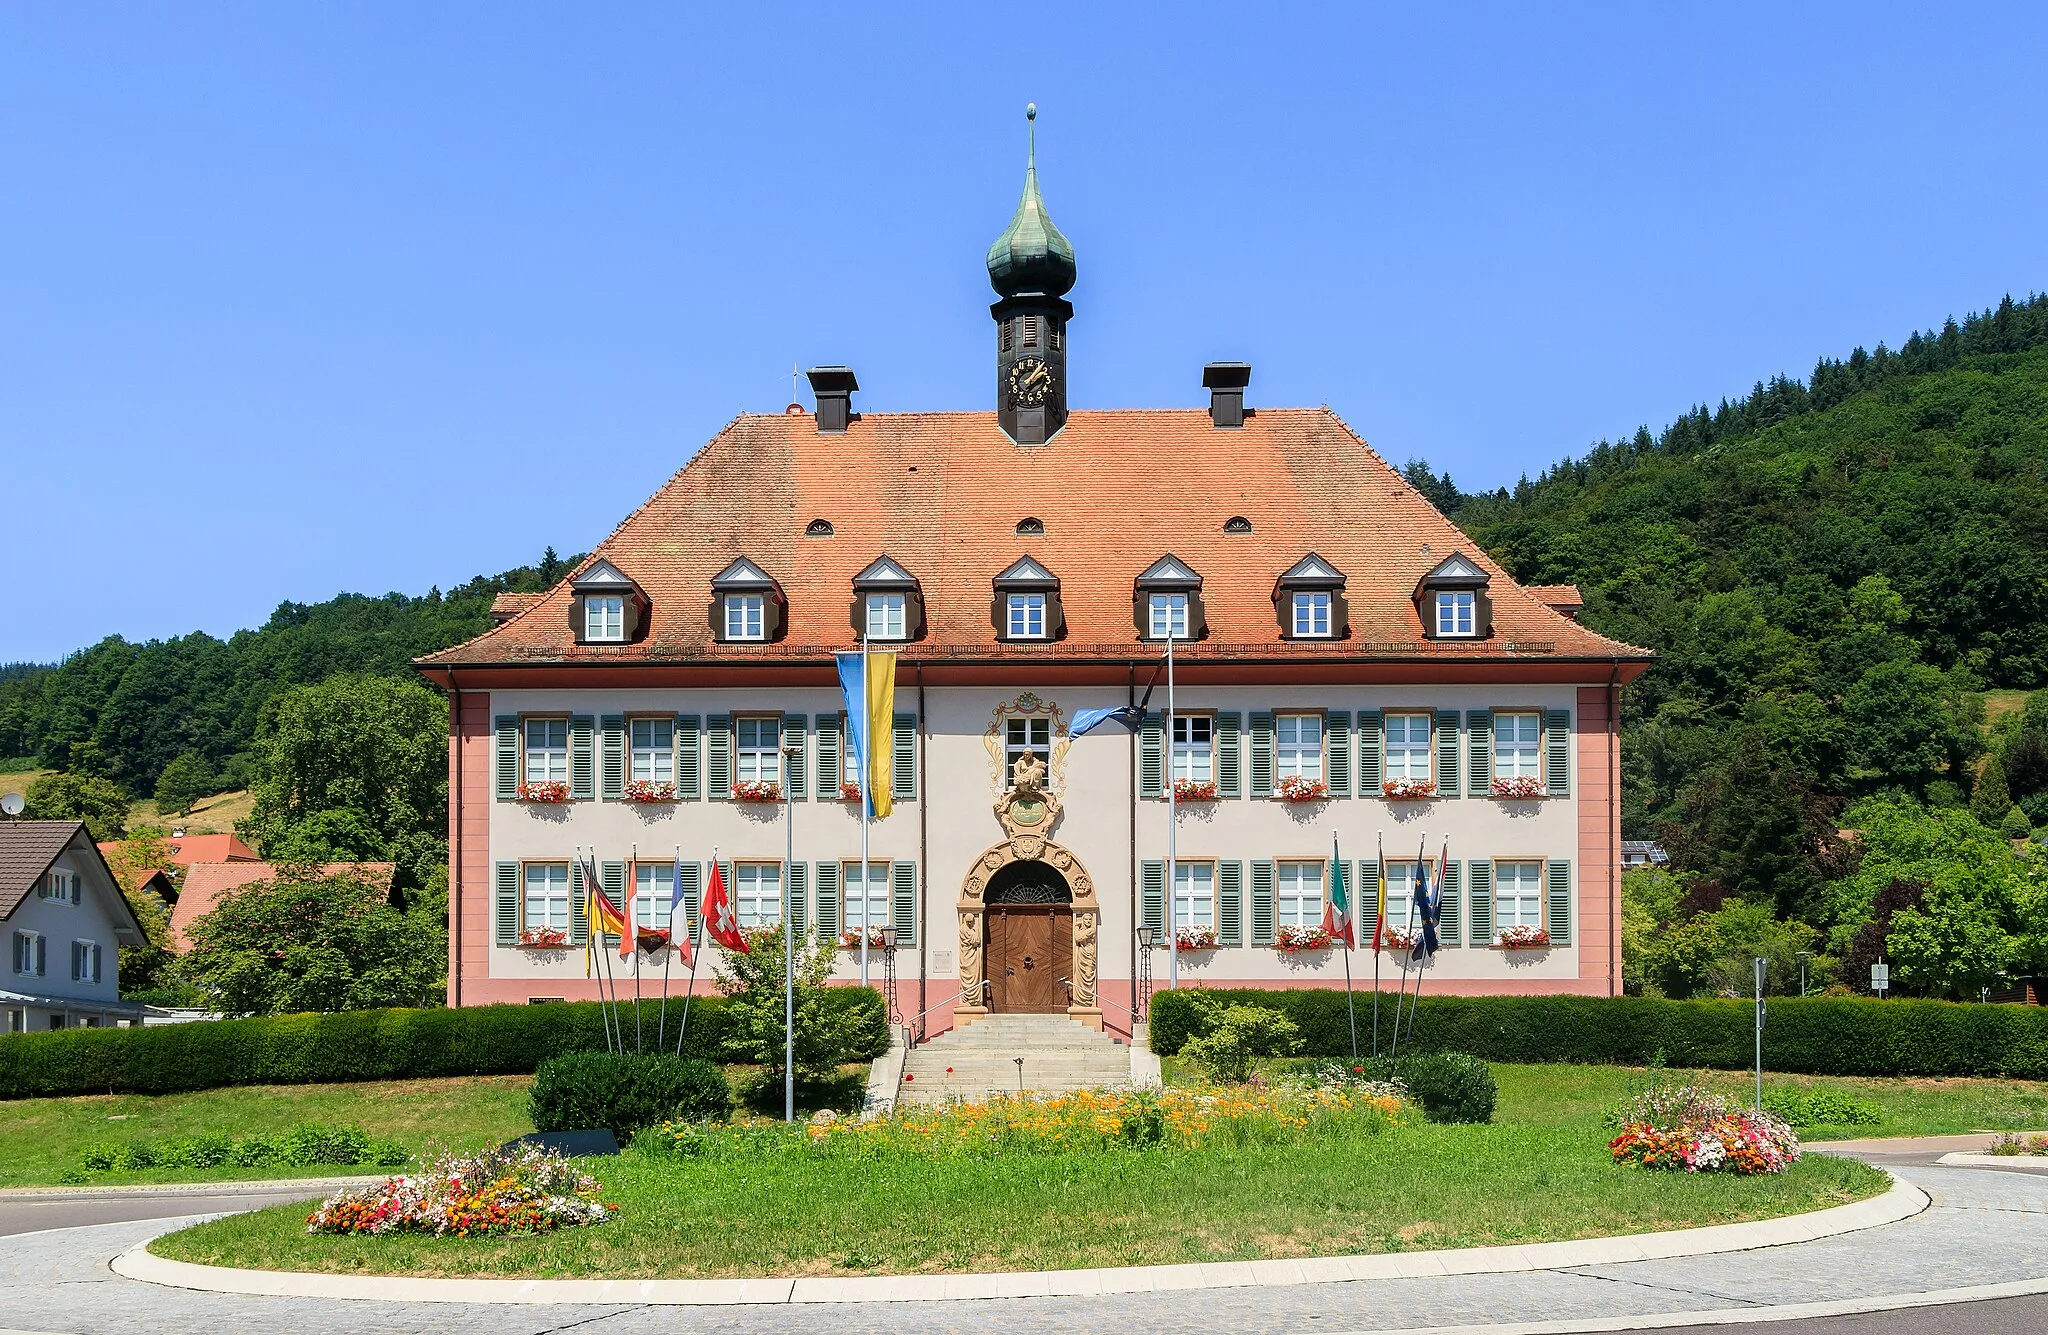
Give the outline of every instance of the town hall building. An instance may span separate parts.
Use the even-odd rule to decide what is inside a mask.
[[[1404,926],[1418,858],[1443,867],[1442,949],[1427,971],[1431,992],[1617,994],[1620,989],[1618,694],[1652,656],[1580,625],[1576,589],[1521,587],[1327,408],[1258,408],[1244,363],[1200,367],[1207,405],[1107,411],[1069,408],[1075,250],[1048,217],[1032,163],[1013,221],[990,249],[995,400],[991,411],[863,414],[852,368],[812,370],[815,411],[736,417],[554,589],[502,599],[491,630],[417,664],[451,698],[451,1005],[593,998],[581,890],[585,855],[615,902],[631,887],[639,925],[662,928],[679,868],[686,910],[698,904],[714,849],[744,925],[789,921],[819,941],[871,939],[870,978],[894,983],[893,1014],[931,1033],[995,1013],[1058,1012],[1125,1034],[1176,965],[1180,986],[1343,986],[1344,952],[1318,939],[1335,875],[1365,901],[1384,872],[1396,927]],[[862,863],[860,773],[850,764],[834,657],[863,638],[896,654],[892,814],[872,824]],[[1077,710],[1143,705],[1142,724],[1069,732]],[[858,978],[858,948],[839,952],[838,977]],[[642,963],[642,989],[658,996],[663,969]],[[1163,666],[1172,641],[1173,717]]]

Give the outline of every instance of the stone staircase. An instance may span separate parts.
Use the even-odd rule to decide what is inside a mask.
[[[996,1092],[1014,1095],[1022,1088],[1032,1093],[1051,1094],[1081,1089],[1129,1087],[1132,1083],[1131,1050],[1125,1044],[1061,1014],[1005,1014],[987,1016],[969,1025],[946,1032],[906,1054],[905,1077],[896,1090],[898,1104],[942,1104],[953,1100],[980,1101]]]

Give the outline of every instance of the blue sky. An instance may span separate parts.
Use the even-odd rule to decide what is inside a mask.
[[[1007,221],[1022,179],[1024,102],[1041,104],[1040,169],[1050,211],[1079,252],[1070,373],[1075,406],[1198,405],[1204,360],[1253,361],[1253,404],[1331,404],[1392,460],[1424,456],[1469,487],[1494,484],[1770,376],[2048,285],[2048,10],[1860,4],[1836,6],[906,6],[9,4],[0,13],[0,489],[8,498],[10,577],[0,581],[0,659],[52,659],[113,632],[140,638],[259,625],[280,600],[426,588],[593,544],[731,416],[789,402],[791,363],[854,365],[867,411],[992,407],[985,247]]]

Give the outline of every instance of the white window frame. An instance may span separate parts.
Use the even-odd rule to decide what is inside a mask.
[[[1186,928],[1216,928],[1216,870],[1213,861],[1176,861],[1174,869],[1173,919],[1174,931]]]
[[[1421,864],[1413,860],[1389,860],[1383,868],[1387,881],[1387,925],[1406,934],[1412,931],[1415,923],[1413,895],[1417,869]]]
[[[1292,594],[1292,637],[1299,639],[1320,639],[1333,637],[1332,619],[1334,599],[1332,593],[1326,590],[1298,590]]]
[[[1470,590],[1440,590],[1435,593],[1436,631],[1437,638],[1471,638],[1477,635],[1476,593]]]
[[[79,873],[59,867],[51,870],[37,886],[37,898],[72,904],[81,904],[81,878]]]
[[[1163,641],[1170,638],[1176,641],[1185,641],[1189,635],[1188,621],[1189,597],[1185,592],[1153,592],[1148,595],[1148,607],[1149,639]]]
[[[522,756],[521,769],[522,781],[529,784],[543,782],[569,782],[569,720],[563,716],[538,716],[521,719]],[[536,747],[534,740],[535,727],[541,728],[542,743]],[[559,743],[554,739],[559,729]]]
[[[869,592],[865,597],[865,621],[868,639],[872,641],[900,641],[907,638],[907,594],[899,591]]]
[[[46,975],[47,955],[47,939],[38,931],[21,929],[13,932],[11,960],[14,974],[24,977],[42,977]]]
[[[77,939],[72,942],[72,981],[95,986],[101,982],[101,956],[99,943],[88,939]]]
[[[629,765],[628,776],[630,780],[654,783],[673,783],[675,779],[675,726],[673,716],[643,716],[628,718]]]
[[[891,904],[892,864],[885,860],[872,860],[867,864],[866,895],[861,894],[860,861],[852,860],[841,864],[842,910],[842,930],[856,932],[866,928],[873,930],[893,925]]]
[[[1386,780],[1434,781],[1434,718],[1426,711],[1390,711],[1385,716],[1383,750],[1383,773]],[[1422,741],[1415,741],[1414,730],[1419,721]],[[1401,736],[1397,741],[1397,719]]]
[[[569,864],[565,862],[534,861],[521,864],[520,924],[522,930],[552,929],[566,933],[571,929],[573,892]]]
[[[625,639],[624,618],[624,597],[620,595],[593,595],[584,596],[585,630],[584,639],[588,642],[621,642]]]
[[[1170,780],[1203,783],[1215,783],[1214,717],[1207,714],[1176,714],[1173,719],[1173,735]]]
[[[1047,638],[1047,595],[1042,592],[1010,592],[1006,599],[1006,638],[1012,640],[1042,640]]]
[[[1293,777],[1308,781],[1320,781],[1324,778],[1327,741],[1327,729],[1324,715],[1316,712],[1291,712],[1275,714],[1275,781]],[[1303,735],[1305,725],[1313,722],[1315,736],[1312,746]]]
[[[1537,711],[1498,711],[1493,717],[1493,777],[1499,779],[1540,778],[1542,773],[1543,719]]]
[[[1498,859],[1493,865],[1494,905],[1493,929],[1497,937],[1503,930],[1517,926],[1540,930],[1545,926],[1544,861],[1532,859]]]
[[[1320,927],[1323,921],[1327,869],[1324,862],[1317,860],[1285,860],[1277,863],[1275,869],[1275,927],[1293,926],[1304,928]]]
[[[782,921],[782,864],[778,862],[740,862],[733,865],[732,899],[738,923],[743,928],[774,927]]]
[[[674,866],[672,862],[637,862],[632,865],[633,887],[633,914],[636,930],[659,931],[670,929],[674,879]]]
[[[766,595],[761,593],[728,593],[723,596],[723,606],[725,633],[724,639],[729,642],[760,642],[766,639]]]
[[[1027,751],[1036,756],[1047,768],[1045,783],[1048,788],[1052,785],[1051,764],[1051,718],[1044,715],[1028,715],[1007,719],[1005,727],[1004,783],[1007,783],[1017,761]],[[1023,741],[1017,740],[1021,732]]]
[[[733,770],[735,783],[762,782],[781,784],[782,780],[782,719],[780,715],[745,715],[734,718]]]

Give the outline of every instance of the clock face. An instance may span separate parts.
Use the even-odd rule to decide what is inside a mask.
[[[1008,388],[1013,406],[1028,408],[1043,406],[1048,400],[1054,386],[1054,374],[1051,367],[1040,357],[1023,357],[1012,363],[1008,376]]]

